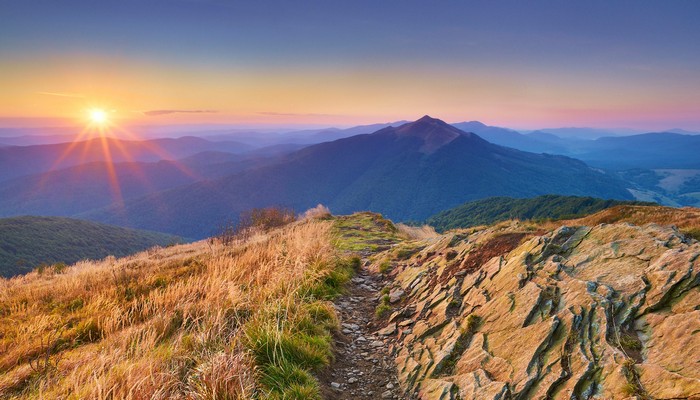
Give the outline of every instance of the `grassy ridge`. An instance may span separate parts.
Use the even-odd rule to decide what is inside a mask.
[[[242,242],[226,245],[214,240],[163,248],[120,259],[109,258],[98,262],[81,262],[58,273],[49,270],[41,274],[35,272],[0,283],[0,398],[111,398],[134,399],[150,398],[233,399],[320,399],[319,387],[313,373],[328,364],[332,357],[332,331],[337,328],[337,318],[330,300],[338,294],[359,265],[359,259],[342,257],[332,242],[332,221],[300,221],[266,234],[257,234]]]
[[[84,259],[100,259],[110,255],[121,257],[158,245],[162,246],[182,242],[178,237],[159,233],[118,227],[86,221],[59,217],[46,217],[27,216],[0,219],[0,276],[8,277],[28,272],[38,265],[44,263],[48,264],[61,263],[71,264]]]
[[[426,223],[432,226],[437,230],[441,232],[451,229],[473,227],[471,226],[487,225],[511,219],[527,220],[532,219],[567,219],[579,217],[597,212],[618,205],[653,205],[653,203],[647,203],[631,201],[607,200],[589,197],[566,196],[556,195],[545,195],[532,198],[523,199],[506,197],[495,197],[469,202],[448,210],[439,213],[427,219]]]

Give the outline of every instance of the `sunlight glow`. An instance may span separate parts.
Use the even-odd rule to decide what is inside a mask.
[[[97,126],[103,126],[108,123],[108,115],[106,111],[102,109],[93,109],[89,111],[89,118],[92,124],[96,125]]]

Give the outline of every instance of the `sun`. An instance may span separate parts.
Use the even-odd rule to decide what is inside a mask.
[[[99,127],[105,127],[108,123],[108,113],[102,109],[97,108],[89,110],[89,119],[92,124]]]

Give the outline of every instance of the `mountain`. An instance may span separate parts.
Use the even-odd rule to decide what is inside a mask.
[[[577,152],[576,157],[594,166],[620,170],[637,168],[656,169],[668,168],[685,169],[700,169],[700,135],[688,135],[665,132],[661,133],[650,133],[620,137],[603,137],[590,142],[588,146]]]
[[[498,222],[513,219],[521,220],[542,219],[564,219],[584,216],[618,205],[654,205],[654,203],[646,203],[572,196],[546,195],[532,198],[518,199],[507,197],[496,197],[472,201],[441,212],[429,218],[425,222],[439,231],[483,225],[488,225]]]
[[[208,179],[215,179],[251,168],[271,164],[276,158],[285,154],[286,150],[281,148],[237,154],[223,152],[207,151],[174,161],[115,163],[95,162],[38,174],[7,180],[0,185],[0,216],[33,215],[64,216],[72,216],[150,194]]]
[[[486,125],[478,121],[471,121],[451,124],[462,131],[475,133],[484,139],[495,144],[529,152],[540,153],[544,153],[561,154],[565,152],[565,148],[561,146],[561,143],[539,140],[538,136],[524,135],[514,130]]]
[[[195,182],[201,179],[197,174],[183,165],[169,161],[160,161],[156,163],[114,163],[94,162],[50,172],[26,176],[5,181],[0,186],[0,216],[31,215],[45,215],[70,216],[126,200],[143,196],[155,192]]]
[[[381,123],[365,125],[361,125],[348,128],[335,128],[335,127],[316,129],[292,130],[281,131],[277,130],[234,130],[227,132],[209,133],[202,136],[206,139],[215,141],[230,140],[241,142],[257,147],[266,147],[278,145],[303,145],[303,146],[325,142],[353,136],[361,134],[368,134],[389,126],[406,123],[406,121],[399,121],[392,123]]]
[[[101,259],[109,255],[121,257],[158,245],[162,246],[182,242],[182,239],[175,236],[152,232],[113,226],[86,221],[66,218],[26,216],[0,219],[0,276],[8,277],[28,272],[41,263],[49,264],[60,263],[71,264],[84,259]]]
[[[569,139],[588,140],[592,140],[603,137],[613,137],[638,134],[643,133],[643,131],[632,129],[621,128],[617,129],[605,129],[581,127],[565,127],[563,128],[543,128],[538,130],[543,132],[553,134],[562,138]]]
[[[197,238],[205,236],[227,219],[237,219],[240,212],[255,207],[280,204],[302,211],[319,203],[327,204],[334,212],[344,213],[368,209],[380,211],[395,220],[421,220],[438,212],[470,200],[495,196],[530,197],[549,193],[627,199],[632,198],[621,181],[591,168],[579,161],[565,157],[528,153],[492,144],[472,133],[466,133],[439,120],[425,116],[417,121],[396,127],[384,128],[372,134],[360,135],[308,147],[287,156],[277,163],[215,180],[203,182],[162,192],[82,216],[89,219],[120,225],[145,228]]]
[[[182,137],[175,139],[156,139],[140,141],[115,139],[111,138],[96,138],[79,142],[29,146],[16,146],[0,148],[0,181],[27,175],[65,168],[92,162],[153,162],[161,160],[173,160],[196,154],[205,151],[221,151],[233,153],[239,153],[252,149],[247,145],[236,142],[214,142],[194,137]]]
[[[663,131],[665,132],[681,134],[686,135],[700,135],[700,132],[695,131],[691,131],[679,128],[672,128],[674,129],[670,129]]]

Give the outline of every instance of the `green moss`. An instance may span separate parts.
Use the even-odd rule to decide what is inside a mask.
[[[375,213],[364,212],[346,216],[336,217],[334,222],[333,233],[336,246],[341,250],[354,252],[367,251],[374,252],[387,249],[392,245],[400,241],[397,229],[392,222]]]

